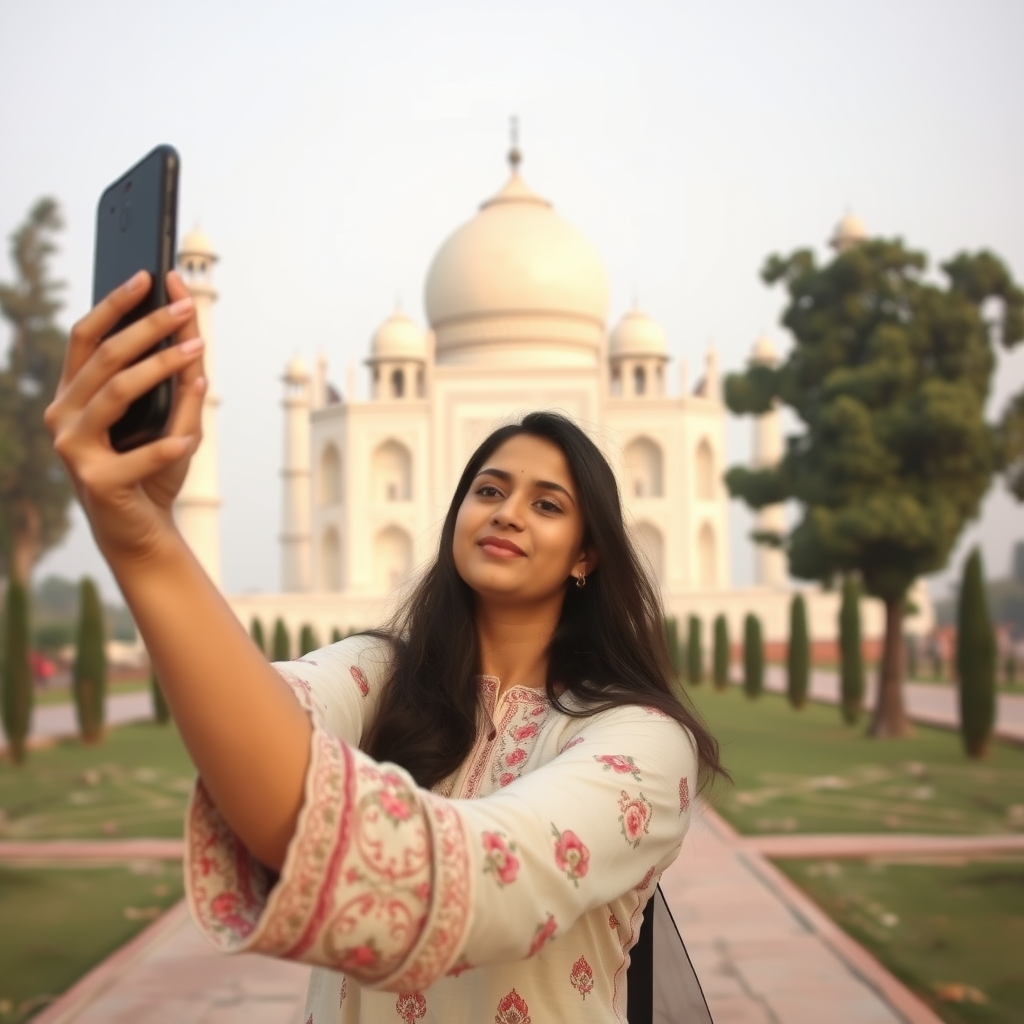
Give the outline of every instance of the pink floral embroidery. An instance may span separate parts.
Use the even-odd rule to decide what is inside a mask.
[[[515,781],[516,776],[511,773],[503,773],[500,778],[499,783],[500,787],[505,787]]]
[[[528,1005],[518,994],[514,988],[508,994],[499,1001],[496,1014],[494,1020],[495,1024],[531,1024]]]
[[[507,764],[514,767],[520,765],[525,761],[527,754],[525,750],[521,748],[515,748],[506,758]]]
[[[459,975],[467,970],[471,969],[471,965],[463,958],[460,958],[458,962],[447,972],[446,976],[451,977],[458,977]]]
[[[580,735],[569,741],[562,749],[562,753],[584,742],[585,738],[584,736]]]
[[[400,993],[395,1007],[398,1014],[406,1024],[411,1024],[415,1021],[424,1017],[427,1009],[425,998],[422,993]]]
[[[617,930],[619,927],[619,922],[613,911],[609,916],[609,925],[612,930]]]
[[[589,851],[576,834],[570,830],[566,830],[560,833],[556,825],[552,824],[552,828],[555,838],[555,858],[557,866],[566,873],[567,877],[573,881],[574,886],[578,889],[578,880],[586,875],[589,867]]]
[[[353,665],[350,669],[350,673],[358,688],[363,697],[367,696],[369,689],[369,685],[365,675],[359,666]]]
[[[666,720],[673,721],[672,717],[663,711],[657,708],[646,706],[641,709],[650,716]]]
[[[314,1024],[314,1019],[312,1014],[310,1014],[306,1022],[306,1024]]]
[[[339,1007],[343,1006],[347,993],[347,978],[343,978],[340,990]]]
[[[482,835],[486,860],[484,872],[493,874],[500,887],[510,884],[516,880],[519,866],[519,861],[514,854],[516,848],[514,843],[509,843],[501,833],[486,832]]]
[[[528,722],[528,723],[512,729],[511,734],[512,738],[518,743],[531,738],[537,735],[539,731],[538,725],[534,722]]]
[[[689,808],[690,802],[689,790],[687,777],[681,777],[679,783],[679,788],[680,816]]]
[[[353,972],[364,971],[376,965],[381,956],[375,947],[375,943],[372,939],[367,943],[339,951],[338,965],[343,972]]]
[[[657,870],[655,865],[652,865],[647,871],[640,883],[636,886],[635,891],[640,894],[647,890],[651,883]]]
[[[543,705],[538,705],[531,710],[530,713],[531,716],[536,717],[543,715],[548,711],[547,707]]]
[[[297,663],[308,664],[316,667],[318,663],[310,658],[305,657],[301,657],[294,660]]]
[[[242,938],[248,935],[253,931],[254,923],[238,912],[246,909],[237,893],[225,891],[213,898],[210,905],[211,912],[216,920],[221,924],[236,931]]]
[[[622,833],[626,840],[636,848],[645,834],[649,832],[649,823],[654,809],[641,792],[637,798],[630,798],[626,792],[622,790],[619,802],[619,807],[622,813],[619,818]]]
[[[625,755],[594,755],[594,759],[603,765],[605,770],[610,770],[616,774],[631,774],[636,781],[642,781],[639,770],[633,758]]]
[[[528,958],[536,955],[540,950],[554,935],[557,929],[557,924],[553,915],[549,914],[546,920],[538,927],[528,953]]]
[[[396,825],[409,820],[413,812],[415,797],[401,777],[394,773],[381,774],[380,780],[382,787],[377,795],[377,800],[384,812]]]
[[[573,987],[579,991],[584,1000],[587,994],[591,992],[593,988],[593,971],[583,955],[573,965],[570,974],[570,981]]]

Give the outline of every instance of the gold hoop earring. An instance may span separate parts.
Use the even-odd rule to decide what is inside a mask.
[[[576,580],[576,588],[583,588],[586,584],[586,577],[585,573],[581,571]]]

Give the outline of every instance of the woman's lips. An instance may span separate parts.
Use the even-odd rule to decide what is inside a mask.
[[[490,536],[483,539],[477,544],[484,552],[494,557],[509,559],[524,556],[524,552],[513,542],[500,538]]]

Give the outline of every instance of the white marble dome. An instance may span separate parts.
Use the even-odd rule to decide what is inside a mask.
[[[777,361],[777,353],[773,342],[768,336],[762,335],[754,343],[750,362],[754,363],[774,366]]]
[[[205,232],[197,227],[187,233],[182,240],[179,250],[179,256],[199,256],[214,257],[214,251],[209,239]]]
[[[532,191],[514,169],[506,185],[493,197],[482,204],[479,213],[453,233],[438,250],[427,276],[425,300],[428,319],[436,334],[436,355],[439,363],[486,364],[513,364],[540,359],[546,365],[593,365],[597,359],[608,306],[608,281],[602,259],[588,240],[553,210],[550,203]]]
[[[667,337],[663,328],[637,306],[625,314],[613,331],[609,340],[609,356],[613,358],[629,356],[645,357],[649,356],[668,357]]]
[[[310,380],[310,372],[306,362],[301,356],[295,355],[287,364],[286,368],[285,379],[297,382]]]
[[[833,248],[840,252],[846,251],[850,247],[868,239],[868,232],[862,219],[853,213],[847,213],[837,225],[830,242]]]
[[[378,327],[373,336],[371,344],[371,360],[405,359],[424,360],[426,353],[426,346],[424,333],[409,316],[400,310],[396,310]]]

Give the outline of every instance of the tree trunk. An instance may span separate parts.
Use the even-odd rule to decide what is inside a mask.
[[[879,667],[879,677],[875,708],[867,735],[878,738],[894,738],[911,736],[914,731],[905,713],[902,686],[903,680],[902,629],[905,607],[905,598],[885,601],[886,627],[882,658]]]

